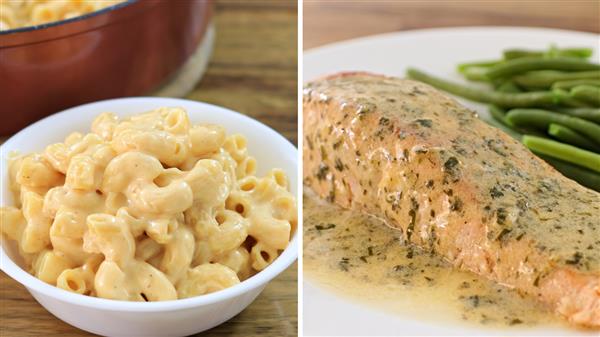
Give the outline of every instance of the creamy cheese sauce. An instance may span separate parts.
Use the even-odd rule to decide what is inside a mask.
[[[371,306],[405,316],[409,315],[422,320],[446,320],[451,322],[464,321],[471,324],[494,327],[506,327],[544,325],[566,326],[550,312],[532,299],[523,297],[514,291],[471,273],[457,270],[435,255],[404,245],[401,232],[387,226],[381,220],[344,209],[322,201],[307,192],[304,197],[304,221],[303,268],[307,278],[326,288]]]

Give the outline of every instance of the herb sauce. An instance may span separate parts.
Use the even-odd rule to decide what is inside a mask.
[[[471,273],[455,269],[439,257],[409,245],[405,245],[401,232],[388,226],[382,221],[373,217],[342,209],[334,205],[319,200],[309,192],[304,193],[304,226],[303,265],[306,277],[325,287],[371,306],[403,315],[410,315],[416,318],[455,321],[464,321],[469,323],[494,327],[503,326],[564,325],[549,310],[530,298],[523,297],[514,291]]]

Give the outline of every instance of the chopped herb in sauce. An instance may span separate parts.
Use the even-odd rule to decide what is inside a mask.
[[[480,305],[480,299],[479,295],[471,295],[466,298],[467,302],[471,307],[476,308]]]
[[[313,150],[314,148],[314,146],[311,138],[307,136],[304,138],[306,139],[306,143],[307,143],[310,150]]]
[[[339,158],[336,158],[335,161],[335,166],[336,170],[340,171],[340,172],[344,170],[344,166],[342,162]]]
[[[432,120],[428,119],[419,119],[415,120],[416,123],[424,127],[431,128],[433,124]]]
[[[500,197],[504,196],[504,194],[497,186],[493,186],[490,190],[490,197],[491,195],[492,199],[496,199]]]
[[[579,252],[575,252],[571,258],[565,261],[565,263],[572,265],[575,265],[579,263],[583,257],[583,255]]]
[[[327,201],[331,203],[335,202],[335,198],[336,194],[335,185],[332,185],[328,195],[326,199]]]
[[[443,178],[445,183],[449,182],[448,181],[448,177],[449,178],[453,179],[450,181],[455,182],[459,180],[458,174],[459,176],[459,170],[458,166],[459,162],[457,158],[453,156],[451,157],[445,161],[444,165],[444,172],[445,172],[447,176]]]
[[[414,248],[411,246],[409,246],[407,250],[406,257],[406,258],[411,259],[413,258],[414,254]]]
[[[366,114],[374,112],[376,109],[377,108],[375,104],[370,103],[366,102],[368,103],[360,104],[358,107],[356,111],[357,115],[359,116],[359,120],[362,120],[365,116]]]
[[[522,324],[523,322],[523,321],[517,318],[510,320],[509,325],[513,325]]]
[[[324,146],[322,144],[320,147],[320,153],[322,160],[326,160],[328,159],[327,152]]]
[[[458,212],[462,210],[463,204],[462,200],[457,196],[454,196],[450,204],[450,210],[452,211],[456,211]]]
[[[338,263],[339,268],[343,271],[346,271],[346,273],[349,269],[349,258],[343,257]]]
[[[496,212],[497,222],[498,224],[503,225],[506,223],[506,218],[507,220],[508,213],[505,208],[498,208]]]
[[[500,232],[496,238],[497,242],[498,241],[504,242],[504,237],[512,231],[511,229],[503,228]]]
[[[327,173],[329,172],[329,168],[326,164],[322,163],[319,166],[316,176],[318,180],[322,180],[326,179]]]
[[[315,228],[320,231],[323,230],[327,230],[332,229],[336,227],[336,225],[332,223],[327,223],[329,224],[323,224],[315,225]]]
[[[418,203],[414,197],[411,197],[411,208],[408,213],[409,217],[410,217],[410,221],[407,227],[406,233],[407,237],[407,241],[411,242],[410,241],[413,233],[416,220],[416,212],[419,208],[419,204]]]
[[[339,148],[341,146],[342,142],[341,138],[340,140],[339,140],[336,142],[332,144],[332,148],[335,150]]]
[[[454,168],[458,163],[458,161],[456,157],[451,157],[444,163],[444,167],[446,171],[452,171]]]

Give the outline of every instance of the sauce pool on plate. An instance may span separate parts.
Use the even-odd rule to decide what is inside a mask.
[[[502,327],[547,325],[564,326],[551,312],[532,299],[522,296],[517,292],[471,273],[458,270],[439,257],[414,247],[405,245],[400,231],[386,226],[382,220],[338,207],[320,200],[308,191],[304,194],[304,224],[303,265],[306,277],[318,285],[339,294],[373,307],[405,316],[413,316],[417,319],[454,322],[464,322],[468,324],[493,327]]]

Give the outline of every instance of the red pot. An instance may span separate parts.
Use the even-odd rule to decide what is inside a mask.
[[[212,15],[212,0],[131,0],[83,16],[33,27],[27,27],[0,32],[0,117],[0,135],[10,134],[43,117],[66,108],[89,102],[110,98],[145,94],[158,87],[186,61],[204,38]]]

